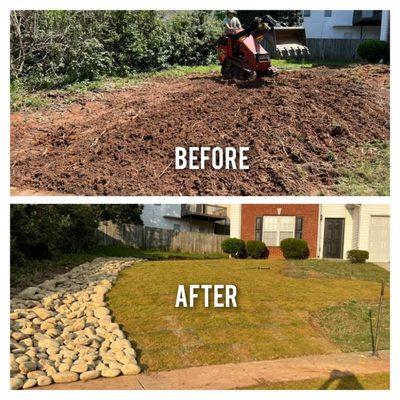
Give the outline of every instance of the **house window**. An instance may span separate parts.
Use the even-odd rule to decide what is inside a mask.
[[[263,239],[264,243],[268,246],[280,246],[281,241],[288,238],[294,238],[296,229],[296,217],[292,216],[265,216],[263,219]]]
[[[177,232],[180,232],[181,227],[180,224],[174,224],[173,226],[173,230]]]
[[[361,14],[362,18],[373,18],[374,12],[373,10],[362,10]]]
[[[324,10],[324,17],[331,17],[332,15],[332,10]]]
[[[311,15],[311,10],[304,10],[303,12],[303,16],[306,17],[310,17]]]

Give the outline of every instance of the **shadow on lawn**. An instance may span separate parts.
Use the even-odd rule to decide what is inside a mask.
[[[338,390],[364,390],[364,388],[361,384],[357,378],[352,372],[348,371],[341,371],[335,369],[331,371],[330,377],[317,389],[322,390],[328,390],[332,384],[337,382],[337,385],[331,389]]]

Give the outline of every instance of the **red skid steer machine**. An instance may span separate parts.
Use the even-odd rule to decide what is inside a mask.
[[[252,24],[247,28],[237,30],[233,33],[221,37],[218,42],[218,57],[221,64],[221,73],[224,78],[246,81],[267,76],[271,76],[275,74],[277,70],[271,64],[271,53],[280,58],[304,58],[309,54],[304,27],[288,27],[281,24],[268,15],[260,18],[256,18]],[[260,44],[265,40],[267,44],[267,50]]]

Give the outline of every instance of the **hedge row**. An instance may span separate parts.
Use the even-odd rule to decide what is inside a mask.
[[[244,258],[249,257],[255,259],[260,259],[267,258],[269,254],[269,251],[265,243],[261,241],[251,240],[246,242],[240,239],[234,238],[228,238],[223,241],[221,246],[223,251],[235,258]],[[309,257],[309,251],[307,242],[305,240],[293,238],[282,240],[281,245],[280,246],[284,257],[287,259],[305,259]]]
[[[260,259],[267,258],[269,254],[269,251],[265,243],[261,241],[251,240],[246,242],[243,240],[235,238],[228,238],[223,241],[221,246],[223,251],[235,258],[244,258],[249,257],[253,259]],[[307,241],[296,238],[289,238],[281,241],[280,248],[285,259],[309,259],[310,253]],[[369,251],[354,249],[347,252],[347,258],[352,263],[365,263],[369,256]]]

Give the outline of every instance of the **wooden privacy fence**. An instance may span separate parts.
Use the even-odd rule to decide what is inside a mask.
[[[352,61],[359,61],[361,60],[357,53],[357,49],[359,45],[363,40],[359,39],[307,39],[307,44],[310,51],[310,60],[320,60],[337,61],[341,60]]]
[[[178,232],[173,230],[149,227],[126,224],[116,224],[108,222],[104,222],[99,225],[98,234],[100,244],[105,246],[110,245],[123,244],[137,248],[170,251],[178,251],[192,253],[222,253],[221,246],[222,241],[229,237],[228,235],[218,235],[205,233],[191,232]]]
[[[357,53],[358,45],[364,40],[360,39],[330,39],[308,38],[307,41],[307,45],[310,51],[310,54],[307,59],[318,61],[322,60],[331,61],[361,61],[361,60]],[[269,48],[267,41],[264,39],[263,45],[270,50],[273,56],[279,58],[279,56],[273,49]]]

